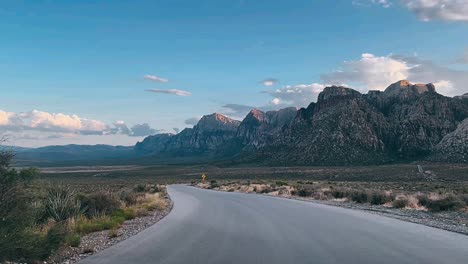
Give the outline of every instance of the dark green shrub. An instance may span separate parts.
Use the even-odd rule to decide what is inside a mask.
[[[94,193],[84,196],[80,197],[81,201],[81,206],[83,211],[86,216],[91,217],[102,215],[108,215],[120,208],[120,202],[116,199],[110,195],[100,192],[98,193]]]
[[[394,198],[393,196],[386,193],[382,191],[373,191],[370,193],[369,202],[370,204],[375,205],[380,205],[384,204],[388,202],[391,202]]]
[[[288,182],[284,181],[277,181],[274,183],[278,186],[287,186],[288,184]]]
[[[299,190],[298,188],[297,194],[298,196],[303,197],[307,197],[312,195],[312,192],[309,190],[305,188],[300,188]]]
[[[218,186],[218,182],[217,184],[216,180],[211,180],[210,183],[210,187],[211,189],[219,187]]]
[[[355,202],[358,203],[367,203],[369,200],[369,196],[367,191],[363,190],[356,190],[352,192],[351,195],[350,199]]]
[[[429,211],[436,212],[442,211],[457,210],[463,208],[466,204],[460,199],[456,196],[451,194],[446,197],[442,199],[436,200],[430,200],[427,205],[427,207]]]
[[[418,200],[418,204],[422,206],[427,206],[429,204],[430,200],[428,196],[429,195],[424,194],[420,194],[416,197]]]
[[[392,205],[394,206],[392,207],[399,208],[405,208],[409,203],[408,199],[403,197],[402,197],[400,198],[399,198],[393,201]]]
[[[139,184],[135,185],[135,186],[133,190],[135,192],[145,192],[146,190],[146,185],[144,184]]]

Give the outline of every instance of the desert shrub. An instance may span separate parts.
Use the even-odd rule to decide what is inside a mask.
[[[298,188],[297,194],[298,196],[303,197],[307,197],[312,195],[312,192],[309,190],[305,188],[300,188],[299,190]]]
[[[143,217],[149,215],[149,213],[147,209],[143,208],[139,208],[135,210],[137,211],[135,212],[137,217]]]
[[[146,185],[144,184],[138,184],[134,186],[133,191],[136,192],[145,192],[146,190]]]
[[[44,205],[47,218],[51,218],[58,222],[64,221],[70,218],[76,217],[82,213],[81,207],[81,203],[75,198],[74,191],[67,186],[61,185],[51,185],[47,190]]]
[[[210,188],[213,189],[218,187],[218,184],[216,180],[211,180],[210,183]]]
[[[119,196],[119,199],[123,202],[128,206],[134,205],[137,203],[139,195],[135,193],[130,192],[122,191]]]
[[[114,211],[120,208],[120,202],[116,199],[110,195],[100,192],[98,193],[94,193],[80,197],[81,206],[83,211],[86,216],[91,217],[102,215],[109,215]]]
[[[430,200],[427,194],[418,194],[416,197],[418,201],[418,204],[422,206],[427,206],[429,204]]]
[[[287,186],[288,184],[288,182],[284,181],[277,181],[274,183],[278,186]]]
[[[165,209],[167,205],[163,197],[162,199],[158,194],[155,194],[151,195],[147,195],[144,201],[141,205],[141,208],[143,208],[149,211],[158,210],[160,211]]]
[[[437,200],[429,200],[427,207],[430,211],[435,212],[443,211],[456,210],[463,208],[466,204],[459,198],[456,196],[452,194],[450,194],[444,198]]]
[[[394,198],[393,196],[382,191],[371,191],[369,197],[369,203],[373,205],[380,205],[384,204],[388,202],[391,202]]]
[[[350,198],[353,201],[357,203],[364,203],[368,202],[369,198],[369,195],[367,191],[363,190],[356,190],[351,193]]]
[[[409,204],[409,200],[405,197],[399,197],[392,202],[392,206],[396,208],[404,208]]]

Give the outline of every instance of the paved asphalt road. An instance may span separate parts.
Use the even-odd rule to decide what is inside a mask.
[[[171,185],[168,190],[175,204],[172,212],[158,223],[143,231],[137,235],[84,260],[80,263],[110,263],[114,264],[145,263],[185,263],[189,264],[228,263],[365,263],[391,264],[402,263],[435,263],[440,264],[457,263],[464,264],[468,263],[468,236],[458,234],[358,211],[292,200],[256,195],[210,191],[181,185]]]

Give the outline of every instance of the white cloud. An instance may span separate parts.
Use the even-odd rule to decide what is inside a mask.
[[[391,6],[391,2],[387,0],[353,0],[352,3],[354,5],[360,6],[364,6],[373,4],[377,4],[380,5],[385,8],[389,8]]]
[[[318,95],[325,87],[325,85],[317,83],[313,83],[311,84],[288,85],[273,91],[266,91],[262,92],[270,95],[274,98],[272,102],[275,105],[285,105],[299,107],[307,106],[310,102],[315,101]]]
[[[278,79],[272,78],[267,78],[267,79],[260,81],[261,84],[265,86],[272,86],[278,83],[279,81]]]
[[[45,138],[57,138],[70,137],[70,135],[118,135],[116,134],[139,137],[157,133],[160,131],[150,127],[148,124],[136,124],[129,129],[124,121],[117,121],[109,125],[104,122],[97,120],[83,118],[76,115],[69,115],[61,113],[50,113],[36,110],[20,113],[8,112],[0,110],[0,132],[4,134],[13,133],[17,139],[31,139],[32,135],[38,139]]]
[[[445,80],[440,80],[434,83],[433,83],[436,88],[436,91],[439,93],[447,95],[457,95],[454,85],[451,81]]]
[[[424,21],[436,20],[455,21],[468,21],[468,0],[401,0],[402,4],[419,18]]]
[[[275,98],[270,102],[274,105],[278,105],[282,102],[281,101],[279,98]]]
[[[201,118],[199,117],[193,117],[189,118],[185,120],[185,124],[190,125],[196,125]]]
[[[145,75],[144,78],[145,79],[152,81],[157,82],[165,83],[169,81],[168,79],[163,78],[153,75]]]
[[[407,79],[412,66],[408,65],[405,61],[393,58],[392,56],[374,56],[373,54],[365,53],[361,55],[360,60],[352,61],[345,61],[342,66],[341,69],[331,73],[322,75],[321,79],[327,83],[338,84],[348,83],[351,85],[364,92],[370,89],[377,90],[383,90],[390,84],[399,80]]]
[[[180,96],[188,96],[193,95],[190,92],[181,90],[173,89],[163,90],[165,89],[147,89],[146,91],[155,93],[170,94]]]
[[[391,84],[400,80],[406,79],[414,83],[432,83],[436,84],[436,88],[439,93],[449,96],[459,95],[467,92],[468,88],[465,83],[468,83],[468,71],[458,70],[452,69],[448,67],[436,64],[430,60],[425,60],[415,56],[402,56],[396,55],[380,56],[364,53],[359,60],[344,62],[339,71],[321,75],[321,79],[325,82],[334,84],[349,83],[351,87],[359,90],[364,93],[370,90],[383,90]]]

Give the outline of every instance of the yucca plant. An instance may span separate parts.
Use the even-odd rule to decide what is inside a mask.
[[[80,201],[76,199],[75,194],[73,190],[67,186],[63,185],[51,185],[47,190],[45,202],[45,210],[48,217],[53,219],[58,222],[61,222],[66,220],[72,218],[79,216],[82,212],[81,205]]]

